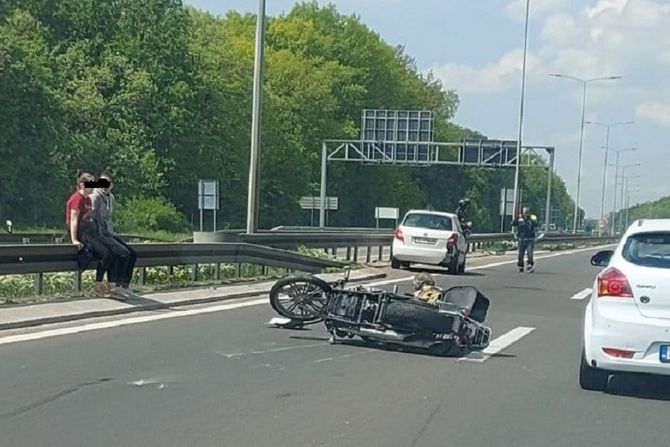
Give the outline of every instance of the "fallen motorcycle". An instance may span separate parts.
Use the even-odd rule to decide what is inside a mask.
[[[349,277],[348,270],[344,278],[332,284],[314,276],[297,276],[281,279],[271,289],[270,302],[273,309],[287,320],[285,327],[293,327],[322,322],[331,335],[330,342],[335,343],[340,339],[351,339],[357,336],[367,342],[427,349],[436,355],[460,355],[467,351],[479,351],[487,348],[491,337],[491,329],[484,324],[490,302],[477,288],[466,286],[452,287],[442,292],[437,307],[416,299],[410,295],[399,295],[396,287],[393,292],[359,286],[346,288]]]

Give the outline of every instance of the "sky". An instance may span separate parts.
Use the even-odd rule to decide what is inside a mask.
[[[584,120],[603,123],[635,122],[631,125],[611,127],[609,163],[614,163],[618,149],[620,166],[640,164],[625,169],[632,188],[631,203],[646,202],[670,195],[670,139],[670,0],[531,0],[528,43],[523,144],[556,147],[556,171],[563,178],[572,197],[576,197],[583,84],[570,79],[550,77],[551,72],[585,79],[620,75],[622,79],[588,83]],[[318,0],[322,4],[334,3],[341,13],[357,15],[389,44],[403,45],[423,73],[432,72],[459,95],[460,105],[454,119],[456,123],[481,132],[490,138],[516,140],[518,135],[526,0]],[[586,124],[584,130],[580,205],[590,218],[600,218],[606,127]],[[185,0],[188,4],[220,16],[230,10],[256,13],[256,0]],[[267,0],[267,15],[277,15],[289,12],[296,0]],[[605,214],[612,209],[614,202],[614,167],[607,167]]]

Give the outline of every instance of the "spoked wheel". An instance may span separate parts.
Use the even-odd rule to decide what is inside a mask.
[[[290,277],[278,281],[272,288],[270,292],[270,302],[273,309],[281,315],[287,318],[304,322],[317,322],[322,320],[326,309],[327,296],[331,291],[330,285],[321,279],[313,277]]]

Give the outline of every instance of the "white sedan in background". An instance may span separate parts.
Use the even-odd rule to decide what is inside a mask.
[[[463,230],[456,214],[442,212],[421,210],[411,210],[404,217],[401,223],[395,232],[391,257],[392,268],[409,267],[411,263],[443,266],[448,267],[450,273],[456,274],[465,273],[467,244]]]
[[[584,341],[579,380],[582,389],[603,391],[608,385],[609,375],[618,372],[670,375],[670,219],[638,220],[627,229],[616,249],[599,252],[591,258],[591,264],[606,268],[596,277],[590,301],[586,308],[584,326]]]

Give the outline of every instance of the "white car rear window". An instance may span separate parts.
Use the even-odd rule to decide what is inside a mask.
[[[627,261],[637,265],[642,266],[661,268],[670,268],[670,232],[661,232],[657,233],[652,233],[633,235],[629,237],[623,249],[623,256]]]
[[[450,217],[431,214],[421,214],[416,213],[412,214],[409,214],[405,219],[402,225],[408,227],[412,227],[445,231],[453,231],[452,219]]]

